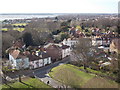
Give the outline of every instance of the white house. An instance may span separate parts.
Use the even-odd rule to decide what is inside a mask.
[[[102,46],[109,45],[110,45],[110,40],[105,40],[101,38],[96,38],[92,39],[92,45],[95,46],[99,46],[104,45]]]
[[[70,55],[71,49],[70,51],[70,46],[64,45],[62,45],[62,58],[66,58],[65,57]]]
[[[23,69],[29,68],[29,58],[21,54],[20,55],[20,51],[15,49],[11,50],[10,49],[9,56],[10,63],[13,69],[18,69],[16,70]]]
[[[35,55],[31,55],[27,56],[30,58],[30,63],[29,61],[30,66],[29,67],[30,69],[34,69],[37,68],[42,67],[48,64],[51,64],[51,57],[47,56],[47,54],[44,54],[40,57]]]
[[[62,43],[65,45],[67,45],[71,47],[75,45],[77,42],[78,41],[73,39],[73,41],[71,38],[67,39],[68,40],[64,39]]]
[[[92,39],[92,45],[94,46],[98,46],[102,45],[102,39],[100,38],[94,38],[96,39]]]

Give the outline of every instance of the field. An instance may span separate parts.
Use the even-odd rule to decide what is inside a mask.
[[[53,68],[49,74],[52,78],[60,82],[65,84],[66,85],[70,86],[74,88],[118,88],[118,84],[116,82],[100,77],[93,74],[82,72],[84,71],[81,71],[73,66],[74,65],[65,64],[67,65],[61,65],[57,67]]]
[[[25,30],[25,28],[13,28],[13,30],[16,30],[21,32]],[[8,29],[7,28],[3,28],[0,30],[4,31],[8,31]]]
[[[29,78],[23,78],[22,82],[24,83],[17,82],[6,85],[2,85],[2,88],[10,88],[10,87],[14,89],[15,88],[53,88],[45,84],[39,80],[35,78],[31,78],[27,77]]]
[[[17,24],[12,24],[12,26],[16,26],[16,27],[12,29],[15,30],[16,30],[21,32],[25,30],[25,28],[20,28],[17,26],[26,26],[28,24],[26,23],[15,23]],[[10,29],[6,28],[3,28],[0,30],[4,31],[8,31]]]
[[[11,25],[18,26],[26,26],[28,24],[26,23],[15,23],[17,24],[13,24]]]

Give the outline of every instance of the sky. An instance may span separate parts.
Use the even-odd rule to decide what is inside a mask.
[[[0,6],[0,13],[117,13],[118,11],[118,4],[119,0],[1,0],[0,3],[1,3]]]

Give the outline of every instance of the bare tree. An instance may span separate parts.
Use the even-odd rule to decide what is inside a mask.
[[[90,38],[81,38],[77,41],[79,42],[73,47],[73,54],[74,52],[76,56],[78,60],[78,61],[82,61],[82,63],[84,67],[85,71],[86,69],[86,67],[90,57],[92,56],[92,42]]]

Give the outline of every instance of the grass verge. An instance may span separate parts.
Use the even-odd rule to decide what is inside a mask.
[[[79,67],[77,67],[73,65],[65,64],[66,65],[61,65],[52,69],[50,73],[49,71],[49,75],[54,79],[66,85],[70,86],[74,88],[118,88],[118,84],[115,82],[101,77],[97,76],[94,74],[86,73],[82,71],[79,70]]]

